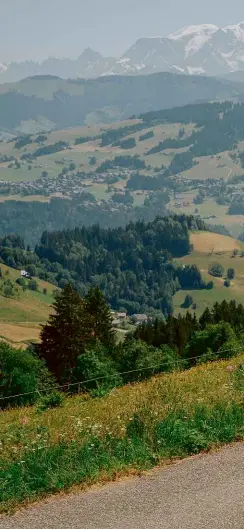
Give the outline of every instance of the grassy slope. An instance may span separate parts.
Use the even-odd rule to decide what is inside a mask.
[[[197,305],[196,314],[199,316],[206,307],[211,307],[216,301],[220,302],[225,299],[229,301],[234,298],[239,303],[244,303],[244,259],[239,256],[233,258],[232,253],[234,249],[244,250],[244,245],[232,238],[208,232],[195,233],[191,235],[191,239],[194,246],[194,250],[191,254],[180,259],[180,262],[184,264],[196,264],[201,271],[205,280],[209,281],[213,280],[215,287],[211,290],[184,290],[178,292],[174,297],[175,313],[186,313],[186,309],[182,309],[181,306],[185,298],[186,294],[190,294],[193,298]],[[208,267],[212,262],[217,262],[223,265],[226,272],[228,268],[234,268],[236,272],[235,280],[231,281],[231,286],[228,288],[224,287],[224,278],[214,278],[208,274]]]
[[[122,473],[133,473],[153,466],[174,457],[183,457],[220,444],[244,438],[242,405],[243,375],[240,366],[244,360],[243,354],[238,357],[228,360],[205,365],[184,372],[158,376],[139,384],[129,385],[113,391],[107,396],[96,400],[79,396],[65,400],[64,407],[47,411],[40,414],[36,407],[11,410],[2,413],[0,417],[0,429],[2,436],[1,462],[3,466],[2,509],[3,511],[52,493],[67,489],[75,484],[84,486],[95,482],[113,479]],[[227,368],[231,362],[232,368]]]
[[[39,324],[46,321],[50,312],[50,306],[53,301],[53,297],[52,293],[55,287],[53,285],[37,279],[39,289],[38,293],[27,289],[24,293],[22,288],[18,286],[19,298],[7,298],[0,295],[0,337],[5,339],[11,343],[26,345],[30,340],[37,340],[39,336]],[[4,276],[14,282],[20,276],[20,272],[1,264],[1,268]],[[47,295],[42,293],[43,288],[47,289]]]

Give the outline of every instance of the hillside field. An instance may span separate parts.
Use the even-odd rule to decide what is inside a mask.
[[[189,265],[196,264],[199,268],[206,282],[213,281],[215,287],[211,290],[182,290],[176,293],[174,297],[174,302],[175,314],[180,313],[187,313],[185,309],[181,307],[187,294],[191,295],[196,305],[196,309],[186,309],[196,313],[198,317],[208,306],[210,308],[215,302],[228,301],[234,299],[239,303],[244,303],[244,257],[240,256],[244,249],[244,244],[230,237],[208,232],[191,233],[191,241],[194,248],[192,253],[179,260],[182,264]],[[208,266],[213,263],[220,263],[224,268],[226,273],[229,268],[234,268],[236,275],[229,288],[224,286],[224,278],[218,278],[211,276],[208,272]],[[238,255],[233,258],[233,250],[238,249]]]
[[[16,285],[17,289],[17,293],[14,298],[6,297],[0,294],[0,338],[8,342],[17,347],[21,346],[25,347],[30,341],[38,341],[40,330],[40,324],[45,323],[50,313],[50,307],[54,300],[53,295],[54,286],[37,278],[38,287],[38,291],[27,290],[23,291],[22,287]],[[1,268],[4,279],[10,279],[15,285],[16,279],[20,277],[20,271],[16,270],[1,264]],[[48,291],[45,295],[43,292],[44,288]]]

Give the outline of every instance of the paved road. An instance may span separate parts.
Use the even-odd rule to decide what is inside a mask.
[[[56,498],[32,507],[27,510],[12,517],[0,519],[0,529],[7,529],[244,529],[244,444],[237,444],[232,447],[226,448],[214,454],[204,455],[178,463],[172,466],[150,472],[142,477],[111,484],[82,493],[71,494],[64,497]]]

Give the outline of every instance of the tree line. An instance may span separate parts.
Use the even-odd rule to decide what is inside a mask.
[[[232,301],[214,305],[212,310],[207,309],[199,319],[189,313],[183,316],[156,319],[141,325],[122,342],[118,342],[112,323],[112,314],[99,287],[91,288],[85,297],[81,297],[69,284],[57,295],[48,323],[42,327],[40,343],[30,347],[26,351],[14,349],[5,343],[0,342],[0,357],[1,377],[0,394],[2,407],[31,404],[38,402],[42,409],[59,405],[62,400],[62,393],[88,392],[93,396],[100,396],[117,386],[130,382],[139,381],[159,373],[187,369],[197,364],[235,356],[242,351],[244,339],[244,307]]]
[[[179,289],[199,289],[212,288],[213,284],[204,282],[197,266],[183,266],[173,260],[187,254],[191,251],[190,235],[189,229],[204,229],[204,223],[199,219],[182,215],[170,217],[157,217],[154,221],[146,223],[142,221],[132,222],[123,228],[104,229],[97,225],[89,227],[76,228],[72,230],[52,232],[43,232],[40,243],[36,247],[34,252],[24,248],[24,243],[21,237],[7,236],[0,240],[0,257],[5,264],[15,268],[23,267],[31,275],[50,282],[61,288],[71,282],[74,288],[82,294],[86,293],[88,285],[100,286],[107,300],[115,310],[127,311],[129,314],[160,311],[166,315],[173,313],[173,296]]]

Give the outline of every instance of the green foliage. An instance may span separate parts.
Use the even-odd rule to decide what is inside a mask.
[[[97,342],[93,348],[86,351],[77,358],[76,379],[82,383],[77,387],[82,391],[89,391],[90,394],[94,396],[100,396],[115,387],[122,384],[122,380],[118,372],[115,364],[110,357],[110,351]],[[82,381],[91,381],[84,384]]]
[[[211,275],[215,277],[223,277],[224,273],[224,269],[222,265],[218,263],[213,263],[209,265],[208,272]]]
[[[37,136],[35,140],[35,142],[39,144],[45,142],[47,140],[47,136],[42,134],[41,134]]]
[[[57,391],[52,391],[51,393],[42,395],[38,401],[38,410],[41,412],[45,411],[51,408],[56,408],[62,406],[64,402],[64,395],[61,393]]]
[[[33,152],[33,156],[37,158],[37,157],[44,156],[62,151],[63,150],[67,149],[68,145],[68,143],[64,141],[59,141],[54,144],[44,146],[40,147]]]
[[[233,355],[236,355],[236,350],[240,351],[240,345],[236,335],[230,324],[225,322],[223,322],[216,325],[209,325],[203,330],[195,332],[191,337],[186,347],[185,352],[185,358],[192,358],[203,355],[211,351],[214,353],[220,353],[219,357],[226,357],[224,352],[230,349],[233,351]],[[227,357],[232,355],[230,353]]]
[[[144,141],[153,137],[154,137],[154,131],[149,131],[144,134],[139,136],[139,141]]]
[[[28,286],[29,290],[36,291],[38,291],[38,284],[36,280],[32,279],[30,279],[28,283]]]
[[[112,320],[113,320],[110,309],[99,287],[97,286],[90,288],[87,295],[85,299],[85,309],[90,316],[91,322],[92,334],[95,340],[97,340],[102,344],[106,346],[111,346],[115,345],[115,333],[112,326]]]
[[[53,306],[54,312],[50,317],[48,323],[42,328],[41,337],[41,343],[37,346],[38,354],[44,359],[49,370],[55,377],[59,384],[65,383],[73,380],[73,372],[77,364],[77,358],[84,352],[87,345],[92,342],[92,328],[91,321],[85,309],[85,303],[77,292],[73,291],[71,285],[67,285],[61,293],[57,296]]]
[[[231,280],[235,279],[235,269],[233,268],[229,268],[227,271],[227,277],[230,281]]]
[[[135,147],[136,147],[136,141],[134,137],[130,138],[129,138],[120,141],[120,148],[123,149],[131,149]]]
[[[124,193],[114,193],[111,198],[112,201],[117,203],[124,204],[132,204],[134,203],[134,199],[132,195],[127,191]]]
[[[189,147],[188,153],[196,157],[213,155],[230,149],[230,151],[236,147],[238,141],[242,141],[244,137],[243,117],[244,111],[244,105],[238,104],[234,105],[230,102],[222,103],[205,103],[197,105],[190,105],[180,108],[174,108],[170,110],[157,111],[148,113],[141,116],[144,122],[150,123],[151,125],[161,123],[195,123],[200,130],[191,132],[193,133],[187,137],[182,136],[175,139],[169,138],[160,143],[147,153],[160,152],[168,148],[175,149]]]
[[[38,391],[52,387],[52,381],[49,374],[45,368],[43,362],[36,357],[30,350],[12,348],[11,346],[3,342],[0,342],[0,376],[1,380],[0,389],[0,396],[5,399],[0,402],[0,406],[3,408],[15,406],[31,404],[35,402],[39,397]],[[18,397],[12,398],[7,398],[11,395],[17,395],[20,394],[25,394]]]
[[[120,347],[119,356],[119,369],[121,373],[125,373],[123,377],[124,382],[135,381],[146,379],[152,375],[163,372],[169,372],[177,369],[179,365],[178,361],[179,358],[176,352],[167,345],[163,345],[159,349],[145,343],[144,341],[136,340],[128,340],[124,345]],[[129,374],[125,374],[128,370]]]
[[[145,161],[140,159],[137,155],[132,156],[128,155],[129,156],[117,156],[113,159],[104,161],[96,170],[97,173],[101,173],[106,172],[111,169],[117,168],[121,168],[135,170],[145,169],[146,167]]]
[[[17,149],[19,149],[27,145],[32,143],[32,140],[30,135],[26,135],[17,139],[14,146]]]
[[[106,298],[114,309],[119,310],[122,305],[130,314],[148,311],[152,308],[168,314],[172,312],[172,296],[181,288],[207,288],[202,280],[200,271],[196,266],[178,267],[172,264],[171,256],[178,257],[190,252],[190,241],[188,227],[195,225],[196,229],[202,226],[202,222],[182,215],[168,218],[158,218],[148,223],[141,222],[131,223],[125,228],[104,230],[97,226],[54,233],[44,232],[39,246],[36,247],[36,253],[42,262],[49,262],[48,269],[53,263],[61,265],[56,276],[56,281],[67,279],[77,286],[82,291],[87,283],[100,286]],[[63,266],[71,274],[68,278],[60,274]]]
[[[92,141],[93,141],[98,138],[97,137],[91,136],[81,136],[83,137],[79,137],[75,139],[75,145],[77,145],[85,143]]]
[[[26,280],[22,277],[18,278],[17,277],[16,283],[20,286],[24,288],[26,287]]]
[[[110,129],[102,134],[101,139],[101,147],[104,147],[108,145],[121,145],[121,138],[145,128],[145,125],[141,123],[137,123],[139,124],[135,124],[117,128],[118,129]]]
[[[182,308],[189,308],[191,307],[193,303],[193,299],[191,295],[187,294],[184,301],[182,305]]]

